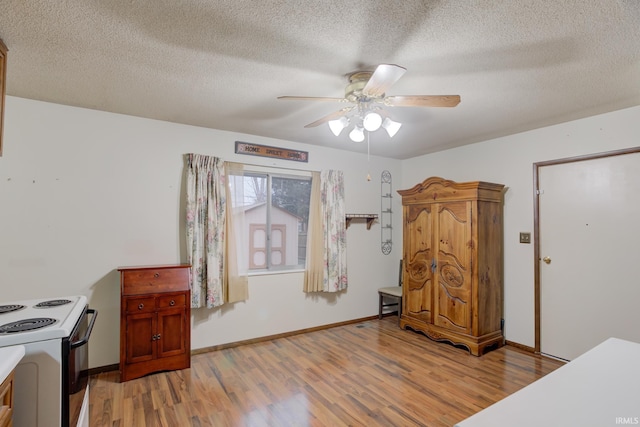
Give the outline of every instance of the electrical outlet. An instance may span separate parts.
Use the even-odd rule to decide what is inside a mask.
[[[531,233],[527,232],[520,232],[519,236],[520,238],[520,243],[524,243],[527,244],[531,243]]]

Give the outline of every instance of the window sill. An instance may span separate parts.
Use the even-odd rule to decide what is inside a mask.
[[[290,270],[268,270],[254,271],[248,272],[248,276],[251,277],[255,276],[276,275],[286,274],[297,273],[304,273],[305,269],[294,269]]]

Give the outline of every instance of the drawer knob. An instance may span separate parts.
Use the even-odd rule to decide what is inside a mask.
[[[154,278],[157,278],[155,279],[159,278],[160,274],[159,273],[155,273],[154,276]]]
[[[170,302],[170,306],[174,306],[175,304],[175,300],[171,300]]]
[[[144,308],[144,304],[140,303],[138,306],[138,309],[141,310]]]

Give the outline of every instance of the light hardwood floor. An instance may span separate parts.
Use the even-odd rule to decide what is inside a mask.
[[[437,343],[416,332],[399,330],[395,317],[373,320],[195,355],[190,369],[156,374],[119,384],[117,371],[93,375],[90,385],[90,426],[216,426],[451,426],[512,393],[561,366],[562,362],[538,356],[507,346],[475,358],[464,350],[444,343]]]

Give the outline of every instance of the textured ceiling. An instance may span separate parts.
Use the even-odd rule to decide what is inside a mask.
[[[395,107],[387,112],[405,125],[392,140],[382,130],[370,135],[371,154],[402,159],[640,104],[640,0],[423,0],[279,1],[209,0],[2,0],[0,16],[0,35],[9,49],[7,85],[8,95],[362,152],[366,152],[366,144],[351,142],[345,133],[335,138],[326,125],[308,129],[303,126],[341,108],[345,104],[276,100],[281,95],[343,97],[347,73],[361,69],[371,69],[381,63],[399,64],[408,70],[386,95],[461,95],[462,102],[455,108]]]

